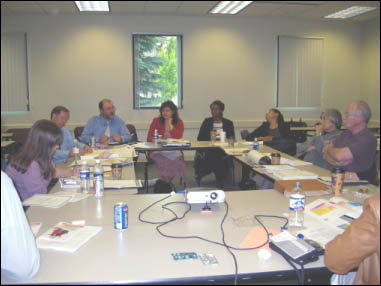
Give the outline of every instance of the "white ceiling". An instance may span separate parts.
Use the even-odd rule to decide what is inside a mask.
[[[220,1],[110,1],[111,15],[162,15],[185,16],[224,17],[282,17],[304,19],[319,19],[323,21],[343,21],[336,19],[325,19],[324,16],[352,6],[365,6],[380,7],[380,1],[255,1],[237,15],[219,15],[213,16],[207,13]],[[90,12],[79,12],[76,7],[73,1],[1,1],[1,15],[43,14],[47,15],[68,14],[87,14]],[[380,9],[345,20],[344,21],[366,21],[380,17]]]

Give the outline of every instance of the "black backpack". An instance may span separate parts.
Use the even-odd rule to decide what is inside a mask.
[[[171,193],[173,189],[171,184],[167,182],[160,179],[156,181],[154,185],[154,193]]]

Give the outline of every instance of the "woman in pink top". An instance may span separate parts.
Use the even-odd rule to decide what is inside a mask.
[[[147,137],[148,143],[153,141],[154,130],[157,129],[159,135],[161,135],[163,139],[170,138],[174,138],[178,139],[182,138],[184,127],[183,121],[179,118],[177,108],[172,101],[165,101],[160,108],[160,116],[153,119]],[[151,158],[158,167],[158,172],[161,179],[169,183],[170,183],[175,176],[181,176],[183,184],[186,180],[186,172],[184,160],[182,152],[178,151],[157,151],[149,153]]]
[[[67,169],[55,167],[55,166],[52,160],[54,153],[62,142],[62,134],[60,128],[58,128],[56,124],[48,120],[39,120],[32,127],[25,142],[20,150],[11,158],[6,172],[13,181],[22,201],[36,194],[47,194],[47,187],[51,179],[55,178],[71,176],[78,173],[78,170]]]

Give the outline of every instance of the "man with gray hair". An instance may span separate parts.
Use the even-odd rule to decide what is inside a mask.
[[[297,157],[304,155],[303,161],[310,162],[323,168],[329,168],[330,166],[327,161],[323,160],[323,149],[325,145],[335,140],[337,136],[339,136],[341,132],[340,130],[342,122],[341,114],[338,110],[334,109],[327,109],[326,111],[322,112],[320,117],[320,121],[315,127],[315,135],[311,139],[304,143],[297,143]]]
[[[96,142],[103,143],[108,142],[125,143],[130,142],[132,138],[130,133],[127,128],[125,122],[119,117],[115,113],[115,108],[111,100],[107,99],[104,99],[99,102],[99,108],[100,114],[97,116],[93,116],[87,123],[80,137],[80,140],[85,143],[90,143],[91,137],[95,137]]]
[[[377,141],[375,137],[367,127],[367,124],[371,116],[371,111],[368,104],[363,101],[357,101],[350,104],[344,115],[344,124],[347,129],[342,134],[338,136],[333,144],[331,143],[326,145],[323,150],[324,159],[332,166],[337,166],[342,168],[348,173],[353,175],[352,179],[358,179],[367,180],[371,183],[375,183],[377,179],[375,160]]]

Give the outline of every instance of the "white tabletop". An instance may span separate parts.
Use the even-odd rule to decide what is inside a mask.
[[[166,195],[111,195],[107,194],[101,199],[91,198],[75,203],[70,203],[59,209],[51,209],[32,207],[26,212],[29,221],[43,221],[39,235],[60,221],[85,220],[87,225],[102,226],[103,230],[73,254],[49,250],[40,250],[41,258],[40,272],[32,279],[27,281],[18,281],[18,283],[118,283],[138,283],[154,281],[175,281],[176,279],[209,277],[235,274],[233,259],[224,247],[215,245],[196,239],[171,239],[160,236],[153,225],[143,223],[138,220],[138,212]],[[238,248],[252,227],[238,227],[233,224],[231,217],[259,214],[281,215],[288,210],[288,200],[275,190],[251,191],[228,192],[226,197],[231,210],[224,225],[226,242]],[[220,223],[225,213],[225,204],[220,204],[213,207],[213,213],[202,213],[198,210],[193,210],[183,219],[161,228],[167,234],[181,236],[199,235],[205,238],[221,242]],[[290,270],[292,268],[275,252],[268,261],[259,260],[256,249],[249,251],[233,251],[238,258],[239,274],[255,275],[276,271]],[[128,229],[122,232],[113,229],[113,205],[121,201],[126,202],[129,208]],[[215,255],[219,263],[213,266],[205,266],[198,260],[173,261],[172,252],[196,252],[197,254],[210,253]],[[161,221],[171,218],[168,212],[164,212],[158,204],[143,216],[144,219]],[[279,228],[284,223],[282,220],[264,219],[265,226]],[[323,258],[318,261],[307,265],[307,268],[323,268]],[[171,197],[168,201],[184,201],[183,195],[179,194]],[[185,206],[181,205],[171,208],[180,214],[185,210]]]

